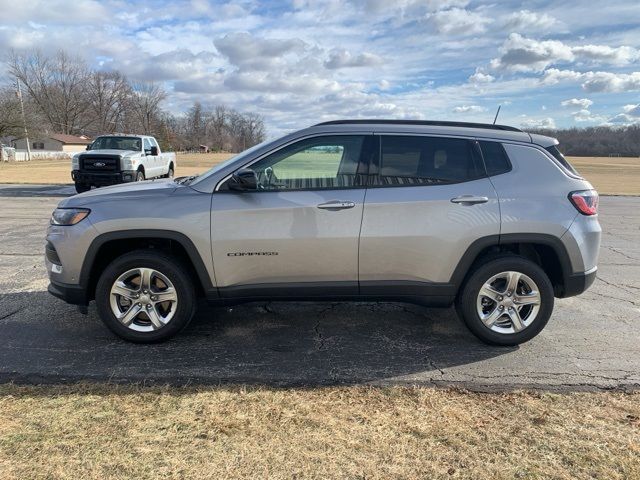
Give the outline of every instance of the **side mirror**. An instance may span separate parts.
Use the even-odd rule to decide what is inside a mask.
[[[88,151],[91,150],[91,144],[88,144],[86,147],[87,152]]]
[[[233,191],[248,191],[257,190],[257,177],[256,172],[248,168],[244,168],[239,170],[232,175],[227,184],[229,189]]]
[[[155,156],[159,155],[158,154],[158,147],[156,146],[152,146],[150,150],[150,155]]]

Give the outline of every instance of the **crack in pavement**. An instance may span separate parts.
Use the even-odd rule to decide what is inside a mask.
[[[0,321],[8,318],[15,314],[20,312],[24,310],[25,308],[26,307],[21,307],[16,310],[2,316],[0,316]]]
[[[625,253],[611,246],[605,246],[603,245],[602,247],[621,255],[628,259],[636,261],[640,261],[640,258],[638,258],[632,257]]]
[[[599,276],[596,277],[596,278],[607,285],[616,288],[618,288],[632,295],[635,295],[635,292],[630,291],[625,288],[622,288],[626,286],[625,284],[617,284],[610,282]],[[634,288],[638,289],[638,287],[633,287],[633,286],[630,288]]]

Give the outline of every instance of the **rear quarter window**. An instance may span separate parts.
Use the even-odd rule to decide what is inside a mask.
[[[505,173],[511,170],[511,165],[507,154],[503,146],[500,142],[486,141],[479,141],[488,176],[493,176]]]
[[[570,163],[569,163],[556,145],[544,149],[551,154],[565,169],[571,173],[576,176],[581,176]]]

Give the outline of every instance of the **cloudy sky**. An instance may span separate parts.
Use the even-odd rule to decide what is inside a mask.
[[[131,78],[161,81],[170,93],[164,107],[179,114],[196,99],[205,104],[225,104],[243,111],[254,111],[264,115],[270,137],[328,119],[366,117],[492,121],[497,105],[503,105],[499,122],[524,127],[562,127],[640,123],[640,5],[637,0],[581,1],[562,2],[545,0],[485,2],[458,0],[297,0],[278,2],[239,1],[221,2],[198,0],[187,2],[154,0],[124,1],[0,0],[0,53],[38,48],[47,53],[62,48],[83,57],[98,69],[118,69]]]

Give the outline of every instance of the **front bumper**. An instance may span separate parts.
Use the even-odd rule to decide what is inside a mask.
[[[62,284],[51,281],[48,287],[48,292],[54,296],[63,300],[68,303],[76,305],[88,305],[89,301],[86,289],[79,285],[74,285]]]
[[[70,173],[72,178],[75,183],[98,186],[104,186],[132,182],[136,180],[136,172],[131,170],[127,170],[119,172],[99,173],[78,171],[80,170],[75,170]]]

